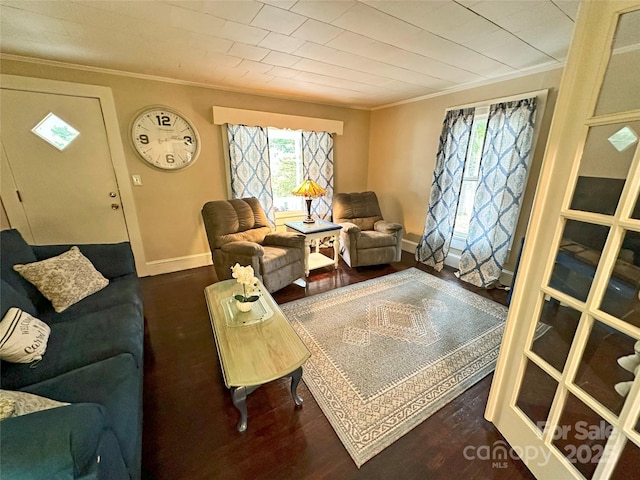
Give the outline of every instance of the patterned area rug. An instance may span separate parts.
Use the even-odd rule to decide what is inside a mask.
[[[303,379],[349,453],[358,467],[398,439],[492,371],[497,358],[508,308],[412,267],[407,270],[285,304],[280,307],[312,354],[304,367]]]

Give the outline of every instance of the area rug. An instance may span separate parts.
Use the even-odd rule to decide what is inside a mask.
[[[495,367],[507,313],[506,307],[414,268],[281,305],[282,310],[312,354],[304,366],[303,380],[358,467],[398,439],[492,371]]]

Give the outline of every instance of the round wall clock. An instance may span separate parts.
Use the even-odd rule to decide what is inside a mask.
[[[132,143],[137,154],[149,165],[166,171],[179,170],[191,165],[196,161],[200,151],[200,138],[193,124],[183,115],[174,109],[164,106],[152,106],[144,109],[135,117],[131,129]]]

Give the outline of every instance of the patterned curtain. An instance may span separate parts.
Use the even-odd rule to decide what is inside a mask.
[[[227,129],[230,159],[231,177],[231,190],[232,198],[239,198],[256,197],[260,202],[270,222],[275,223],[275,212],[273,206],[273,199],[267,133],[266,128],[241,125],[234,125],[228,124]]]
[[[509,249],[517,220],[529,170],[536,106],[536,98],[491,105],[478,182],[466,245],[462,253],[459,267],[461,279],[480,287],[487,287],[497,282]]]
[[[333,193],[333,138],[331,134],[327,132],[302,131],[302,146],[303,178],[312,180],[326,190],[325,196],[313,200],[312,205],[312,213],[318,217],[330,221],[332,212],[331,208]]]
[[[467,152],[470,141],[471,131],[474,115],[474,108],[466,109],[447,112],[442,129],[431,188],[430,201],[423,236],[418,245],[415,256],[416,260],[433,267],[439,272],[442,268],[446,257],[448,253],[453,231]]]

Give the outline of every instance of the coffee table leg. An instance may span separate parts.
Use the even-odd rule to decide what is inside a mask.
[[[231,393],[232,401],[235,407],[239,410],[241,417],[237,425],[237,429],[240,433],[246,431],[248,423],[248,416],[246,404],[246,399],[249,394],[256,390],[260,386],[259,386],[241,387],[231,387]]]
[[[246,400],[247,394],[246,387],[233,387],[231,390],[232,401],[235,407],[240,411],[241,417],[237,425],[237,429],[240,433],[246,431],[248,422],[248,417],[246,404]]]
[[[297,393],[297,387],[302,377],[302,367],[300,367],[290,374],[291,378],[291,394],[294,401],[295,405],[300,406],[303,404],[303,399]]]

